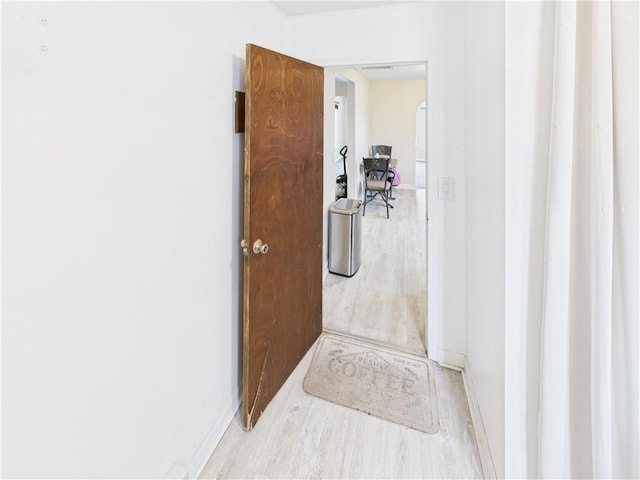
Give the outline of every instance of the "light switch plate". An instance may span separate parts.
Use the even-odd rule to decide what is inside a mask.
[[[446,177],[442,177],[438,179],[438,198],[445,200],[453,200],[454,196],[454,182],[453,178]]]

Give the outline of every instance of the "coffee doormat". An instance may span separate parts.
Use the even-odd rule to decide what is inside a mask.
[[[439,428],[439,418],[435,386],[435,367],[426,359],[398,352],[341,336],[324,334],[320,340],[303,383],[303,388],[308,394],[382,418],[427,433],[436,433]]]

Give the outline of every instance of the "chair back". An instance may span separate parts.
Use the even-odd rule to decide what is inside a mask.
[[[379,188],[379,184],[381,180],[384,180],[383,185],[383,190],[387,187],[384,185],[387,181],[389,168],[389,158],[385,157],[375,158],[377,157],[369,158],[365,157],[363,160],[363,165],[365,173],[365,178],[366,188],[370,188],[370,181],[373,181],[374,185]]]
[[[392,146],[386,145],[372,145],[372,155],[373,157],[380,156],[384,156],[391,157],[391,154]]]
[[[363,215],[364,217],[366,210],[366,205],[379,195],[383,201],[386,207],[387,218],[389,218],[389,208],[394,208],[388,201],[390,196],[392,183],[389,180],[389,169],[390,159],[387,155],[383,156],[370,158],[364,157],[363,161],[365,185]]]

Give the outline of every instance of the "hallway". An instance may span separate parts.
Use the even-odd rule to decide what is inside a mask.
[[[438,407],[440,414],[440,430],[434,434],[427,434],[310,396],[303,391],[302,384],[315,349],[314,345],[268,407],[252,432],[244,432],[239,415],[235,417],[199,478],[481,478],[482,474],[475,437],[460,371],[437,367],[436,383]],[[323,315],[325,326],[395,346],[401,349],[424,353],[424,319],[426,315],[425,270],[424,222],[415,221],[419,214],[424,220],[424,190],[398,190],[389,221],[373,203],[368,206],[363,225],[363,261],[360,271],[350,279],[329,274],[325,280]],[[378,292],[381,277],[389,279],[390,286]],[[393,272],[401,272],[405,267],[408,274],[392,276]],[[379,248],[375,245],[393,245],[393,249]]]
[[[325,330],[342,332],[372,340],[423,355],[426,350],[425,320],[427,315],[426,256],[426,190],[398,189],[392,192],[396,199],[390,202],[396,206],[390,210],[390,218],[386,219],[386,210],[378,198],[367,205],[366,215],[362,218],[362,264],[359,271],[351,278],[329,273],[324,281],[323,298],[323,326]]]

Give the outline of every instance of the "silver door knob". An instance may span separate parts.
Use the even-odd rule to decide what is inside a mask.
[[[262,242],[263,241],[259,239],[254,242],[253,246],[253,250],[254,254],[265,254],[268,252],[268,248],[269,248],[267,244]]]

